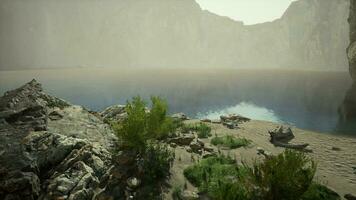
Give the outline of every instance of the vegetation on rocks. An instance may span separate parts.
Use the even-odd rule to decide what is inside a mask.
[[[179,123],[167,116],[167,105],[165,101],[158,97],[151,97],[152,106],[149,112],[146,107],[146,103],[139,97],[134,97],[132,102],[128,102],[125,108],[128,116],[120,123],[112,123],[117,135],[122,141],[121,148],[125,151],[133,151],[137,153],[136,166],[136,171],[134,175],[141,179],[145,185],[137,193],[136,197],[151,197],[153,198],[161,193],[158,184],[170,175],[170,168],[174,159],[174,152],[165,144],[160,143],[159,140],[166,138],[175,133],[175,131]]]
[[[151,97],[152,106],[151,110],[147,113],[146,104],[139,96],[133,98],[132,102],[128,102],[125,108],[127,114],[127,118],[121,123],[113,123],[113,126],[117,133],[118,137],[124,141],[124,144],[127,148],[136,150],[142,154],[145,150],[149,141],[165,138],[174,133],[178,125],[173,119],[167,116],[167,103],[162,99],[158,97]]]
[[[215,137],[211,139],[211,144],[215,145],[216,146],[222,146],[227,147],[231,149],[234,149],[247,146],[251,143],[251,141],[244,138],[237,138],[233,136],[230,135],[226,135],[226,136],[219,137]]]

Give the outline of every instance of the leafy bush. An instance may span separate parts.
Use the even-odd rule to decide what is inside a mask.
[[[118,136],[123,140],[125,145],[129,148],[134,149],[142,153],[146,149],[146,145],[149,140],[156,139],[161,139],[165,138],[169,136],[169,134],[174,133],[178,125],[172,118],[167,117],[167,103],[159,97],[151,97],[152,107],[149,113],[146,110],[146,104],[139,96],[133,98],[132,102],[128,102],[125,108],[128,116],[121,124],[113,124],[113,126],[116,131]]]
[[[189,167],[183,171],[185,176],[193,185],[198,187],[201,192],[206,192],[211,198],[220,200],[227,199],[237,200],[241,199],[252,200],[276,200],[274,199],[296,200],[300,199],[307,200],[326,195],[330,197],[329,193],[324,190],[315,189],[312,181],[315,173],[316,167],[315,163],[303,153],[294,151],[287,150],[281,154],[267,159],[261,163],[256,163],[251,167],[244,165],[237,165],[235,161],[228,157],[221,156],[204,159],[199,163]]]
[[[260,198],[268,200],[279,199],[291,200],[300,199],[304,193],[308,190],[312,183],[313,178],[316,171],[316,165],[314,161],[307,157],[305,153],[289,150],[287,150],[277,156],[273,156],[267,159],[261,163],[255,163],[251,171],[251,175],[253,179],[256,186],[261,189],[261,194]]]
[[[153,143],[149,143],[147,146],[143,160],[142,167],[145,171],[144,178],[145,181],[149,183],[153,183],[158,180],[161,180],[168,177],[170,174],[170,168],[174,160],[174,152],[170,150],[168,146],[164,144]]]
[[[203,123],[201,123],[196,127],[197,131],[198,138],[207,138],[211,136],[211,127],[210,127],[207,125]]]
[[[148,139],[153,138],[153,135],[148,135],[147,126],[146,128],[147,120],[147,115],[145,109],[146,105],[144,101],[139,97],[134,97],[132,101],[127,103],[125,109],[128,115],[128,117],[124,120],[122,124],[115,127],[117,132],[118,136],[124,140],[124,144],[128,147],[139,151],[139,152],[143,152],[146,147],[146,143]]]
[[[211,144],[215,145],[215,146],[219,145],[227,147],[231,149],[234,149],[247,146],[251,143],[250,140],[248,140],[244,138],[236,138],[232,136],[228,135],[221,137],[215,137],[212,139],[211,140]]]

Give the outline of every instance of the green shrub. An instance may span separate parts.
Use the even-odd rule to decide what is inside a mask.
[[[147,142],[154,139],[163,139],[167,137],[175,131],[180,124],[176,122],[171,118],[167,117],[167,103],[159,97],[151,97],[152,107],[150,112],[146,112],[146,104],[139,96],[133,98],[132,102],[128,102],[125,108],[128,115],[126,119],[120,124],[116,123],[112,124],[118,135],[124,142],[127,147],[134,149],[141,153],[145,150]]]
[[[157,180],[161,180],[167,178],[170,174],[170,168],[174,160],[174,151],[170,150],[168,146],[164,144],[154,143],[149,143],[147,146],[142,162],[142,168],[145,170],[144,179],[146,183],[153,183],[157,181]]]
[[[313,178],[316,170],[316,166],[315,162],[308,157],[304,153],[290,150],[287,150],[277,156],[273,156],[267,159],[261,163],[255,163],[251,171],[251,175],[255,185],[259,188],[261,188],[260,195],[261,199],[271,200],[278,199],[293,200],[300,199],[304,193],[308,190],[312,183]]]
[[[210,127],[207,125],[203,123],[201,123],[196,127],[198,138],[207,138],[211,136],[211,127]]]
[[[236,161],[229,157],[221,155],[220,156],[203,159],[200,163],[189,167],[184,170],[184,174],[187,179],[194,185],[198,187],[201,192],[204,192],[214,199],[235,199],[231,197],[246,197],[247,193],[244,188],[237,185],[235,183],[240,181],[245,176],[247,171],[243,167],[239,168],[236,164]]]
[[[228,157],[220,156],[207,158],[196,164],[185,169],[184,172],[185,177],[194,185],[198,187],[201,192],[205,192],[213,199],[221,200],[225,199],[240,200],[274,200],[278,199],[289,200],[298,200],[323,199],[324,196],[332,197],[329,191],[322,187],[313,185],[312,181],[315,173],[316,167],[315,163],[303,153],[294,151],[287,150],[277,156],[273,156],[260,163],[256,163],[251,167],[244,165],[237,165],[235,161]],[[333,200],[333,198],[324,198],[328,200]]]
[[[140,151],[138,152],[143,152],[145,149],[147,140],[154,137],[152,135],[148,135],[148,132],[146,127],[147,121],[147,115],[145,109],[146,105],[144,101],[139,97],[134,97],[132,102],[127,102],[125,109],[128,115],[121,125],[117,125],[115,128],[119,137],[124,140],[124,144],[128,147]]]
[[[234,149],[247,146],[251,143],[250,140],[248,140],[244,138],[236,138],[232,136],[228,135],[221,137],[215,137],[212,139],[211,140],[211,144],[215,145],[216,146],[220,145],[226,147],[231,148],[229,149]]]

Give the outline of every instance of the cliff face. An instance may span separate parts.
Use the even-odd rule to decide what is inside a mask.
[[[350,74],[353,80],[353,84],[346,94],[345,99],[340,109],[341,121],[344,122],[349,122],[354,123],[354,120],[356,120],[356,2],[355,0],[351,0],[350,10],[349,15],[348,21],[350,26],[350,44],[347,50],[347,55],[348,57]]]
[[[349,0],[302,0],[292,3],[281,19],[272,22],[249,26],[242,23],[201,10],[198,4],[193,0],[137,0],[133,1],[121,0],[117,1],[111,0],[106,1],[92,0],[59,1],[51,0],[21,1],[3,0],[0,5],[0,69],[11,68],[52,67],[75,67],[79,66],[90,67],[161,67],[165,68],[182,67],[190,68],[197,67],[236,68],[240,67],[326,69],[347,70],[347,59],[344,51],[348,44],[347,36],[349,31],[347,23]]]
[[[347,51],[348,52],[348,56],[350,71],[351,76],[355,82],[356,80],[356,1],[352,0],[351,0],[350,11],[349,19],[348,20],[350,27],[350,44]]]

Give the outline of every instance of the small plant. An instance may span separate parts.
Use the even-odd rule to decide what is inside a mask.
[[[170,134],[173,134],[180,124],[179,122],[175,122],[172,118],[166,116],[167,110],[167,103],[159,97],[151,97],[152,107],[149,113],[146,110],[146,104],[139,96],[133,98],[132,102],[128,102],[125,108],[128,116],[122,123],[112,123],[112,125],[116,131],[118,136],[123,140],[125,145],[129,148],[136,150],[141,153],[143,153],[149,140],[162,139],[169,137]]]
[[[207,125],[203,123],[201,123],[196,127],[198,138],[207,138],[211,136],[211,127],[210,127]]]
[[[237,148],[244,147],[248,146],[251,142],[251,141],[244,138],[236,138],[232,136],[228,135],[221,137],[215,137],[212,139],[211,140],[211,144],[215,145],[216,146],[222,146],[227,147],[231,149],[235,149]]]

